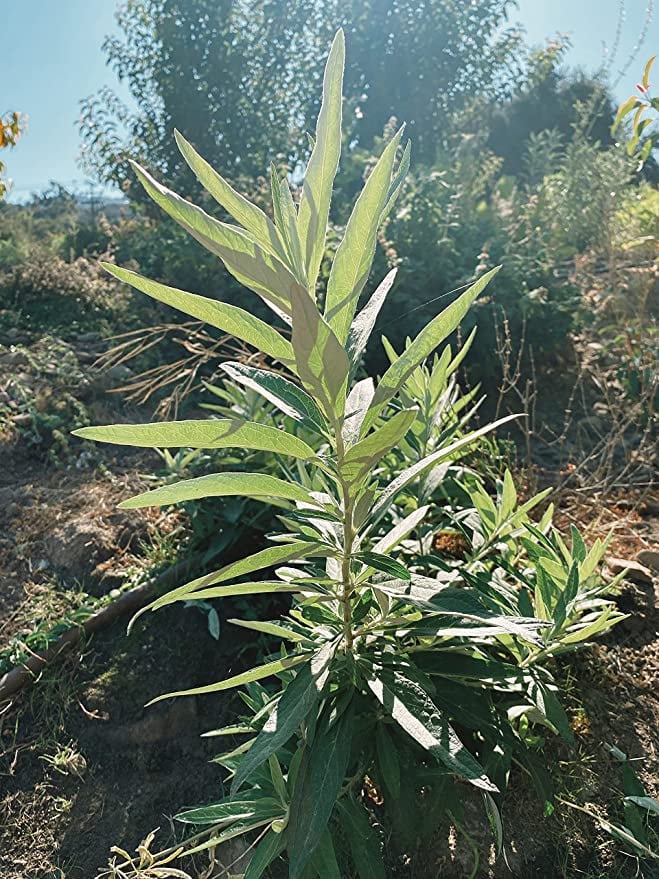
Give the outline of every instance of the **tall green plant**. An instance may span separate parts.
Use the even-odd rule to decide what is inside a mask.
[[[280,649],[259,666],[219,682],[158,697],[197,695],[241,687],[250,713],[241,723],[212,734],[245,734],[246,741],[220,759],[233,775],[230,794],[219,802],[183,813],[181,820],[210,829],[194,851],[244,833],[257,833],[256,846],[244,879],[257,879],[285,851],[290,878],[346,876],[338,865],[348,859],[361,878],[385,876],[381,840],[359,793],[366,778],[380,787],[392,809],[405,802],[399,821],[414,818],[421,786],[430,817],[459,813],[464,785],[480,791],[494,816],[515,753],[527,754],[527,726],[537,721],[569,737],[569,725],[554,695],[550,675],[532,662],[548,645],[541,635],[550,622],[535,618],[530,598],[523,613],[515,612],[514,588],[478,554],[464,579],[458,566],[443,565],[428,575],[422,560],[404,549],[415,533],[422,544],[433,485],[408,493],[441,464],[450,465],[501,421],[470,433],[457,411],[449,376],[458,363],[445,353],[430,370],[420,367],[457,326],[497,269],[488,273],[427,324],[399,356],[389,345],[390,365],[379,379],[357,378],[358,364],[395,277],[391,273],[359,311],[357,306],[374,257],[378,229],[398,196],[410,160],[407,146],[397,165],[402,129],[388,142],[361,191],[334,257],[321,309],[315,288],[325,247],[329,207],[340,154],[344,36],[337,32],[325,69],[322,104],[298,206],[286,181],[272,175],[273,220],[241,196],[177,133],[180,150],[199,180],[239,225],[221,222],[163,186],[136,164],[136,174],[155,201],[268,305],[276,317],[271,326],[241,308],[168,287],[110,264],[107,271],[148,295],[239,338],[274,362],[268,369],[235,362],[222,365],[230,381],[258,393],[282,414],[278,426],[224,413],[212,420],[85,428],[75,433],[89,439],[147,447],[220,448],[240,446],[292,459],[285,478],[267,473],[221,472],[168,484],[122,502],[124,509],[171,504],[212,496],[242,496],[283,507],[284,530],[268,547],[155,599],[147,609],[154,610],[179,602],[274,593],[294,596],[291,612],[276,621],[234,620],[239,626],[280,639]],[[494,522],[488,550],[502,541],[517,499],[507,476],[502,501],[506,509]],[[514,523],[522,527],[526,506]]]

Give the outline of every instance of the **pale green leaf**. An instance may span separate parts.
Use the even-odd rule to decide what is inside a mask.
[[[328,429],[325,418],[313,399],[302,388],[278,374],[267,370],[260,369],[236,362],[225,362],[219,365],[233,380],[259,393],[290,417],[307,425],[323,433]]]
[[[235,447],[269,451],[306,460],[315,456],[313,450],[302,440],[277,428],[236,418],[237,419],[194,420],[132,425],[120,424],[83,428],[73,431],[74,435],[96,441],[150,448],[181,448],[210,449]]]
[[[344,480],[348,483],[356,483],[371,471],[378,461],[400,442],[411,426],[416,418],[418,410],[414,408],[401,410],[387,420],[383,425],[349,448],[344,458],[340,463],[340,472]]]
[[[655,60],[657,56],[655,55],[650,57],[645,66],[643,75],[642,80],[642,84],[644,88],[649,89],[650,85],[649,79],[651,70]]]
[[[324,74],[322,103],[316,127],[315,142],[305,174],[298,213],[298,226],[310,292],[314,291],[320,265],[324,252],[332,188],[338,165],[341,147],[342,96],[343,73],[345,60],[345,38],[341,28],[335,36],[329,55]]]
[[[102,261],[101,266],[119,280],[128,284],[147,295],[188,315],[204,322],[247,343],[260,351],[285,364],[290,368],[294,361],[291,343],[272,327],[250,313],[238,307],[167,286],[143,277],[136,273]]]
[[[411,142],[409,139],[406,144],[397,170],[391,183],[386,204],[381,216],[381,224],[389,216],[396,202],[401,190],[410,167],[411,147]]]
[[[246,620],[233,618],[229,618],[227,622],[234,625],[254,631],[276,637],[296,643],[305,642],[309,642],[310,638],[283,625],[267,621]],[[278,585],[290,591],[301,591],[302,587],[279,582]]]
[[[369,275],[375,252],[378,231],[388,195],[396,153],[403,129],[401,128],[387,146],[369,176],[355,204],[347,224],[344,236],[334,256],[328,283],[324,318],[332,328],[341,344],[346,342],[359,297]]]
[[[306,292],[292,291],[292,342],[297,372],[303,384],[325,412],[329,420],[337,420],[342,417],[345,409],[345,399],[349,368],[349,361],[346,353],[331,329],[321,316],[313,299]]]
[[[457,328],[473,302],[499,270],[498,266],[485,274],[456,300],[425,326],[407,348],[391,365],[384,374],[376,388],[373,401],[364,421],[363,432],[373,423],[386,403],[394,396],[414,370],[421,363]]]
[[[313,503],[313,499],[309,493],[298,484],[264,474],[254,473],[225,472],[218,474],[212,474],[163,486],[128,499],[117,505],[122,509],[132,509],[150,506],[161,506],[209,497],[236,496],[250,497],[265,502],[272,498]]]
[[[280,316],[290,316],[291,291],[299,287],[299,283],[287,268],[263,249],[248,233],[238,227],[223,223],[210,216],[200,208],[182,198],[158,182],[136,163],[132,163],[137,176],[147,192],[157,204],[206,248],[221,259],[230,273],[242,284],[255,292]]]
[[[277,228],[284,242],[293,272],[300,281],[306,283],[306,270],[302,254],[298,228],[297,212],[287,178],[280,179],[274,163],[271,167],[271,188],[274,212]]]
[[[175,128],[174,135],[181,154],[202,185],[229,214],[254,237],[259,244],[272,255],[280,259],[285,259],[285,254],[275,226],[263,211],[234,189],[206,160],[201,157],[187,140]]]
[[[357,364],[366,347],[372,333],[376,320],[395,279],[397,272],[397,268],[393,268],[384,278],[361,311],[357,314],[352,323],[349,332],[346,346],[350,362],[353,367]]]
[[[180,696],[199,695],[228,690],[255,681],[278,674],[309,660],[311,653],[306,653],[272,661],[242,673],[212,684],[195,688],[163,694],[147,703],[147,707],[160,701]]]
[[[149,610],[155,610],[180,600],[184,600],[189,594],[220,583],[292,561],[326,554],[325,550],[318,545],[303,541],[292,542],[268,547],[260,551],[193,580],[160,596],[140,611],[131,622],[131,627],[136,618]]]
[[[386,554],[394,548],[412,532],[426,517],[430,506],[422,506],[405,517],[373,545],[373,552]]]
[[[456,441],[428,456],[402,471],[395,479],[386,486],[379,496],[371,512],[373,523],[377,521],[390,505],[397,493],[417,477],[442,461],[453,456],[476,440],[507,422],[519,416],[507,416],[468,434]]]
[[[356,383],[351,390],[346,401],[346,411],[342,431],[343,442],[347,446],[351,446],[359,440],[362,421],[373,397],[375,389],[373,379],[369,377]]]

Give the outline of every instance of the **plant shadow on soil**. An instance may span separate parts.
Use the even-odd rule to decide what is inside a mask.
[[[4,814],[0,834],[0,874],[5,879],[29,879],[49,876],[70,879],[90,879],[107,864],[110,847],[117,844],[132,851],[156,826],[164,829],[158,838],[163,847],[173,840],[167,818],[180,809],[209,801],[222,793],[221,769],[208,762],[217,750],[212,741],[199,738],[201,732],[221,726],[233,713],[233,698],[226,694],[170,700],[145,709],[148,700],[179,687],[192,687],[218,680],[242,666],[239,644],[226,626],[219,643],[209,635],[203,615],[181,607],[159,611],[136,624],[136,632],[125,638],[117,626],[95,637],[79,659],[74,659],[66,694],[49,686],[48,678],[63,678],[67,673],[66,665],[49,669],[31,692],[21,696],[18,736],[11,749],[17,757],[13,770],[3,783]],[[54,750],[61,751],[69,742],[84,761],[81,771],[65,766],[65,775],[42,758]],[[46,692],[68,703],[55,730],[50,728],[49,707],[39,703]]]

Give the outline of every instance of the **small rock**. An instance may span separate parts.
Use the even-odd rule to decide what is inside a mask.
[[[650,570],[642,564],[637,561],[618,558],[609,558],[606,563],[613,573],[617,574],[627,570],[626,577],[631,580],[644,583],[652,583],[652,574]]]
[[[640,550],[636,556],[636,561],[642,566],[655,572],[659,572],[659,550],[656,549]]]

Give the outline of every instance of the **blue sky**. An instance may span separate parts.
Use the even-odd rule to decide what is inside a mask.
[[[51,179],[81,189],[85,178],[78,164],[80,141],[76,126],[80,100],[105,84],[117,86],[115,75],[106,66],[101,47],[104,36],[115,31],[114,12],[117,0],[2,0],[3,26],[2,84],[4,105],[0,107],[0,112],[17,109],[29,114],[28,131],[17,148],[5,157],[9,175],[14,179],[13,200],[24,198],[31,191],[43,189]],[[540,43],[559,32],[570,34],[573,44],[568,63],[590,70],[600,69],[605,58],[605,48],[612,49],[622,0],[519,0],[519,11],[513,18],[524,24],[531,42]],[[614,79],[636,45],[649,0],[625,0],[619,50],[611,65]],[[655,1],[654,21],[635,62],[616,87],[616,95],[621,98],[631,94],[645,59],[659,51],[659,0]]]

